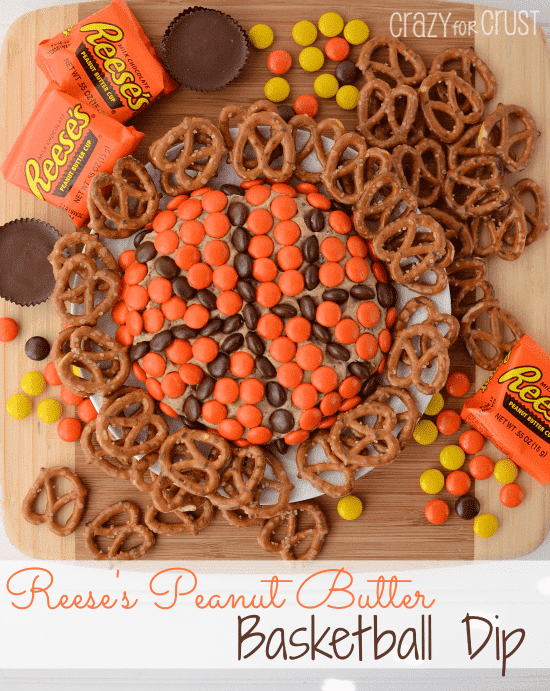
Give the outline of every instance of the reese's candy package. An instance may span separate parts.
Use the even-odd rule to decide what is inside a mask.
[[[132,127],[127,127],[67,94],[60,91],[54,84],[50,84],[39,99],[28,122],[5,159],[1,169],[5,179],[23,189],[31,192],[37,197],[65,210],[78,228],[84,226],[88,220],[87,199],[88,187],[93,176],[100,171],[111,171],[118,159],[134,152],[145,135]]]
[[[550,356],[528,336],[524,335],[515,345],[481,388],[472,398],[465,401],[461,414],[463,419],[487,438],[509,458],[544,485],[550,484]]]
[[[53,38],[40,43],[35,61],[49,80],[54,82],[65,92],[121,122],[125,122],[160,96],[171,93],[178,86],[167,73],[150,41],[133,14],[122,0],[114,0],[110,5],[67,29]]]

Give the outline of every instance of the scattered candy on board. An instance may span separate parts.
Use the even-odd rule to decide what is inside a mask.
[[[345,520],[356,520],[361,514],[363,510],[363,505],[361,500],[357,496],[349,495],[340,499],[337,505],[338,514]]]

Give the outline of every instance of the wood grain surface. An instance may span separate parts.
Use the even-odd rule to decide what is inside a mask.
[[[514,511],[499,506],[497,483],[493,478],[474,487],[483,509],[496,514],[502,525],[492,540],[474,540],[472,525],[454,516],[443,526],[432,526],[424,520],[423,509],[428,499],[418,486],[418,477],[425,468],[437,467],[439,451],[445,444],[456,442],[456,437],[440,437],[434,445],[424,448],[412,442],[393,465],[373,471],[357,483],[355,493],[365,501],[365,510],[359,521],[343,522],[336,514],[336,501],[324,497],[319,501],[327,511],[332,529],[322,554],[323,559],[411,559],[434,560],[513,557],[531,551],[539,544],[549,527],[550,494],[523,472],[520,480],[527,496],[523,505]],[[379,0],[367,6],[334,0],[328,9],[312,0],[299,3],[249,4],[220,0],[211,5],[232,15],[247,29],[260,22],[269,24],[276,31],[273,47],[289,50],[296,64],[287,76],[291,85],[290,103],[299,93],[311,93],[315,76],[296,67],[299,48],[291,39],[292,24],[304,18],[314,21],[327,9],[339,11],[346,20],[357,17],[367,20],[373,35],[388,34],[391,12],[423,12],[430,24],[433,12],[452,13],[445,38],[442,23],[437,17],[432,30],[438,38],[414,38],[410,22],[405,42],[419,52],[427,64],[443,47],[474,45],[496,73],[499,85],[497,100],[512,100],[528,107],[542,131],[535,163],[527,173],[539,181],[550,180],[546,136],[548,117],[543,110],[550,94],[548,48],[541,31],[527,40],[517,36],[453,36],[450,29],[454,22],[480,22],[482,8],[456,3],[398,0],[389,7]],[[3,415],[0,430],[4,445],[3,472],[5,518],[9,537],[24,553],[41,558],[87,558],[80,532],[62,541],[43,528],[30,526],[20,519],[19,505],[40,466],[62,464],[75,467],[91,490],[85,520],[89,520],[105,505],[121,498],[134,499],[143,506],[143,497],[129,484],[99,476],[94,468],[83,463],[79,447],[59,442],[54,426],[43,425],[34,413],[18,423]],[[34,56],[36,44],[105,6],[109,2],[93,2],[47,9],[25,15],[12,26],[5,43],[0,66],[0,157],[1,161],[19,133],[45,85],[45,78],[35,67]],[[252,51],[249,62],[237,81],[216,94],[199,94],[178,89],[171,97],[157,102],[130,122],[146,135],[137,154],[143,159],[148,145],[188,114],[215,118],[225,103],[250,103],[263,95],[263,85],[271,75],[265,65],[268,51]],[[491,262],[491,277],[504,304],[519,316],[527,331],[550,351],[546,302],[548,291],[544,269],[549,240],[545,238],[515,263]],[[158,540],[150,559],[239,560],[274,559],[257,548],[254,529],[237,530],[218,517],[200,535]],[[33,363],[24,356],[23,344],[32,335],[43,335],[53,340],[61,325],[49,303],[24,310],[0,300],[0,312],[16,319],[22,328],[18,339],[0,349],[3,401],[19,389],[19,378],[30,369],[42,370],[45,363]],[[43,218],[65,233],[73,226],[63,212],[0,180],[0,222],[24,216]],[[139,0],[128,3],[157,49],[166,25],[187,6],[175,1],[150,2]],[[355,126],[355,113],[342,111],[332,99],[321,103],[320,117],[338,116],[349,130]],[[452,350],[452,370],[461,369],[474,378],[474,366],[459,345]],[[43,396],[58,397],[58,390],[47,389]],[[476,374],[478,385],[487,376],[481,370]],[[449,406],[460,410],[461,400],[453,400]],[[351,57],[356,59],[360,47],[353,47]],[[67,405],[63,414],[74,414]],[[325,38],[316,42],[322,48]]]

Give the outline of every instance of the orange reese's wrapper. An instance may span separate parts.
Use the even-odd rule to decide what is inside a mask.
[[[54,84],[50,84],[39,99],[29,120],[2,165],[2,172],[5,179],[23,189],[31,192],[37,197],[65,210],[78,228],[84,226],[89,218],[87,207],[87,192],[91,180],[98,171],[112,171],[117,160],[134,152],[145,135],[132,127],[127,127],[67,94],[60,91]]]
[[[550,485],[550,356],[528,336],[524,335],[514,346],[502,362],[476,394],[472,398],[465,401],[461,415],[466,422],[485,436],[501,451],[543,485]]]
[[[109,6],[67,29],[53,38],[40,42],[35,61],[49,80],[56,83],[63,91],[121,122],[125,122],[160,96],[170,93],[178,87],[164,68],[153,46],[133,14],[122,0],[114,0]]]

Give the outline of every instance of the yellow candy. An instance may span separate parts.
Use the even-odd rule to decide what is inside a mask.
[[[9,415],[15,419],[22,419],[28,416],[31,411],[31,400],[23,394],[17,394],[11,395],[6,404],[6,408]]]
[[[473,527],[474,531],[479,537],[488,538],[495,534],[499,527],[497,518],[491,514],[487,513],[476,516],[474,520],[474,525]]]
[[[268,26],[264,24],[257,24],[250,29],[248,33],[249,38],[254,47],[258,49],[266,49],[273,43],[274,37],[273,30]]]
[[[313,47],[307,47],[302,50],[299,55],[299,62],[301,67],[306,71],[313,72],[320,70],[323,66],[324,62],[324,54],[319,48]]]
[[[72,365],[72,370],[74,375],[82,378],[80,371],[80,367],[79,369],[76,365]]]
[[[443,396],[439,393],[435,393],[432,397],[425,411],[425,415],[436,416],[443,409],[444,405],[444,401]]]
[[[280,102],[285,100],[288,96],[290,92],[290,87],[288,81],[281,77],[273,77],[264,85],[264,93],[267,98],[273,102]]]
[[[351,45],[358,45],[364,43],[369,38],[370,32],[368,25],[361,20],[355,19],[347,23],[344,29],[344,37]]]
[[[339,89],[336,95],[336,102],[343,110],[351,110],[356,108],[359,100],[359,90],[355,86],[349,85],[345,85]]]
[[[340,15],[334,12],[327,12],[321,16],[318,22],[319,29],[322,34],[328,37],[334,37],[341,33],[344,27],[344,20]]]
[[[317,95],[322,98],[331,98],[336,95],[339,88],[339,83],[335,76],[331,74],[322,74],[317,77],[314,82],[314,90]]]
[[[465,453],[458,445],[449,445],[444,447],[440,453],[440,462],[443,467],[449,470],[457,470],[462,467],[465,461]]]
[[[436,425],[432,422],[428,420],[421,420],[416,426],[413,432],[413,437],[419,444],[428,445],[434,442],[438,435],[438,431]]]
[[[39,417],[44,423],[49,424],[56,422],[60,418],[62,410],[61,404],[57,401],[51,398],[47,398],[40,402],[37,408],[37,413]]]
[[[42,393],[46,385],[45,379],[40,372],[30,371],[23,376],[20,383],[24,392],[31,396],[36,396]]]
[[[350,495],[340,499],[337,506],[337,510],[341,518],[348,520],[356,520],[361,515],[363,508],[361,500],[355,496]]]
[[[516,480],[518,473],[518,469],[515,463],[508,459],[501,459],[495,464],[494,475],[497,481],[503,484],[508,484],[513,482]]]
[[[294,41],[301,46],[309,46],[317,39],[317,30],[315,26],[312,22],[304,20],[295,24],[292,30],[292,36]]]
[[[424,471],[420,477],[420,487],[425,493],[432,494],[437,494],[442,490],[445,484],[445,479],[441,471],[434,469],[431,469]]]

